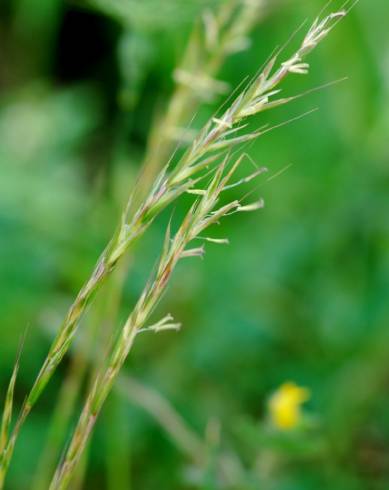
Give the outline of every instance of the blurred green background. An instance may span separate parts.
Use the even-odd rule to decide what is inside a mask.
[[[239,459],[245,474],[236,488],[288,490],[301,489],[364,490],[389,489],[389,330],[388,325],[389,259],[388,199],[389,115],[389,8],[387,0],[362,0],[310,58],[312,69],[308,77],[291,77],[283,88],[289,96],[346,76],[348,81],[310,94],[286,106],[257,117],[253,124],[278,123],[317,107],[319,111],[271,133],[250,146],[249,153],[257,163],[270,167],[268,177],[293,164],[277,178],[260,181],[258,192],[267,202],[264,211],[227,219],[218,233],[231,239],[229,248],[208,244],[204,262],[192,259],[180,264],[158,313],[171,312],[183,325],[182,332],[140,336],[125,369],[138,381],[168,399],[192,430],[205,440],[211,456],[207,468],[199,469],[161,424],[132,399],[114,392],[101,416],[89,452],[82,489],[223,489],[215,470],[220,453]],[[181,58],[190,30],[206,5],[217,8],[217,2],[194,0],[99,0],[89,3],[52,0],[1,0],[0,9],[0,384],[4,396],[20,339],[27,329],[15,399],[20,406],[45,356],[54,331],[114,229],[122,205],[135,182],[156,110],[162,110],[173,89],[172,72]],[[275,47],[283,43],[305,18],[313,19],[323,5],[323,1],[283,0],[272,2],[267,16],[253,29],[250,48],[229,58],[218,76],[234,89],[247,76],[253,76]],[[67,374],[68,356],[26,424],[16,450],[6,488],[19,490],[31,488],[61,383]],[[158,254],[170,209],[158,220],[134,252],[117,323],[128,314]],[[295,430],[284,431],[269,427],[267,400],[287,380],[308,388],[311,394],[302,423]],[[104,321],[104,290],[88,311],[83,323]],[[202,107],[193,126],[201,124],[224,99]]]

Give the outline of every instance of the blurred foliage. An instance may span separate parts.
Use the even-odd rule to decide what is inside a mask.
[[[210,455],[226,450],[239,456],[247,473],[239,488],[365,490],[389,489],[389,332],[388,328],[389,238],[388,220],[389,44],[386,21],[389,14],[387,0],[361,1],[312,58],[312,73],[308,78],[294,77],[284,89],[292,95],[348,75],[348,80],[328,89],[319,90],[256,120],[255,126],[283,121],[317,106],[320,111],[271,133],[249,148],[252,159],[269,167],[271,177],[290,164],[288,170],[258,187],[267,204],[263,212],[224,222],[222,234],[231,238],[231,247],[222,248],[209,244],[204,262],[189,260],[180,266],[161,308],[185,324],[182,332],[140,337],[128,363],[128,372],[166,396],[199,436],[217,419],[220,435],[209,439]],[[28,330],[16,388],[16,403],[20,405],[49,345],[49,335],[87,275],[115,225],[121,204],[134,184],[156,108],[163,106],[173,87],[171,75],[184,50],[191,26],[208,1],[146,0],[72,2],[24,0],[4,0],[0,5],[0,301],[1,308],[0,383],[5,395],[20,337]],[[197,472],[157,423],[136,404],[115,393],[100,420],[91,448],[84,489],[219,488],[212,459],[205,478],[195,486]],[[235,88],[244,77],[253,75],[275,46],[285,41],[306,16],[314,17],[324,2],[278,1],[269,18],[254,31],[252,48],[229,59],[219,76]],[[64,365],[27,424],[18,445],[7,488],[16,490],[29,489],[60,382],[67,372]],[[302,425],[288,432],[272,427],[267,415],[267,401],[277,387],[290,380],[311,390]],[[136,250],[133,268],[126,284],[121,316],[128,313],[159,251],[168,212],[155,225]],[[193,123],[198,127],[216,108],[206,105]]]

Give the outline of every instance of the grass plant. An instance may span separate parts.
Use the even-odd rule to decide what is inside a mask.
[[[254,115],[287,103],[295,97],[279,98],[279,86],[288,75],[305,75],[310,71],[306,58],[329,33],[346,12],[342,10],[315,20],[294,53],[279,64],[282,51],[273,55],[256,77],[226,105],[226,109],[210,119],[175,164],[172,159],[162,167],[142,201],[131,195],[113,235],[70,308],[53,342],[37,377],[23,405],[13,430],[8,436],[11,417],[13,392],[16,376],[16,368],[11,379],[5,406],[1,436],[0,475],[0,488],[2,488],[20,430],[73,341],[78,329],[79,322],[90,300],[116,268],[128,250],[146,231],[161,212],[182,195],[187,193],[198,196],[173,237],[168,227],[159,264],[121,330],[88,395],[78,423],[66,453],[57,470],[50,486],[51,490],[68,488],[80,461],[100,411],[126,359],[136,337],[140,332],[149,331],[157,332],[178,327],[169,314],[149,328],[147,322],[166,289],[175,266],[182,258],[203,256],[204,246],[188,246],[197,237],[206,242],[227,243],[227,239],[215,239],[201,235],[205,230],[225,216],[239,212],[253,211],[262,208],[262,200],[249,204],[234,200],[218,207],[220,194],[236,186],[247,183],[262,173],[264,169],[258,168],[246,177],[234,183],[229,181],[244,157],[241,149],[242,145],[259,137],[272,129],[265,127],[251,132],[245,121]],[[208,18],[208,42],[212,41],[214,19]]]

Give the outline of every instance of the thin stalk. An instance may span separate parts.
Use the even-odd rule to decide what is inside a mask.
[[[187,424],[181,416],[172,406],[167,399],[163,397],[156,391],[146,386],[130,376],[120,375],[115,388],[120,394],[131,402],[136,404],[141,407],[155,419],[174,442],[177,447],[191,460],[197,464],[203,464],[207,452],[205,443]]]
[[[130,402],[136,404],[148,413],[161,427],[167,434],[177,447],[195,466],[204,470],[207,466],[210,456],[210,448],[208,442],[194,431],[166,398],[161,395],[158,391],[145,385],[132,377],[125,374],[121,373],[114,387],[115,391]],[[216,466],[226,484],[232,486],[242,481],[242,477],[244,470],[242,463],[236,454],[222,451],[217,458]]]

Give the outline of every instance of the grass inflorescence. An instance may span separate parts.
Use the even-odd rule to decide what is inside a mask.
[[[182,258],[203,256],[204,246],[189,246],[197,238],[217,243],[227,243],[226,239],[215,239],[211,237],[202,237],[202,233],[209,227],[230,214],[260,209],[263,205],[262,199],[249,204],[234,200],[218,207],[220,194],[235,185],[248,182],[264,170],[259,169],[235,184],[229,182],[244,156],[235,156],[243,144],[259,137],[270,129],[249,130],[245,123],[247,119],[261,112],[288,103],[293,97],[279,98],[279,86],[288,75],[306,75],[310,69],[306,58],[329,33],[346,12],[342,10],[315,20],[294,53],[284,61],[279,62],[281,52],[272,57],[260,72],[232,101],[223,112],[212,117],[195,138],[175,165],[165,162],[142,201],[133,205],[134,195],[130,197],[112,237],[70,308],[53,342],[36,379],[23,405],[13,430],[8,434],[11,420],[13,391],[16,377],[17,366],[12,376],[6,400],[1,434],[0,483],[2,487],[20,430],[72,343],[77,332],[80,320],[88,303],[101,286],[117,267],[130,247],[145,233],[159,214],[186,192],[197,197],[175,234],[168,228],[159,263],[120,332],[89,392],[75,431],[65,455],[57,470],[50,486],[51,490],[64,489],[68,487],[83,453],[100,411],[118,375],[139,332],[178,328],[169,315],[156,324],[147,326],[150,316],[165,291],[176,265]],[[217,32],[215,18],[208,15],[206,19],[207,29],[207,42],[211,47]],[[228,36],[234,35],[235,43],[242,38],[239,24],[235,31],[227,30]],[[188,78],[183,79],[183,72],[178,72],[181,85]]]

